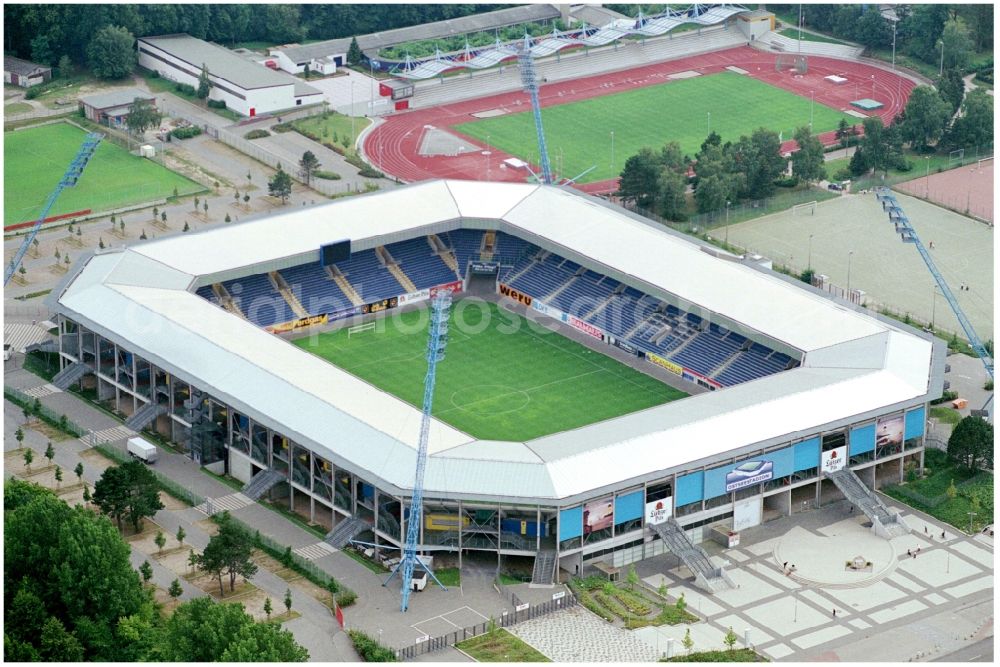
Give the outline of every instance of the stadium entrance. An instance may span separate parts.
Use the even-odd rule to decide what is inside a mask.
[[[498,276],[501,266],[499,261],[470,261],[466,273],[467,278],[465,290],[467,294],[486,297],[490,297],[496,295]]]

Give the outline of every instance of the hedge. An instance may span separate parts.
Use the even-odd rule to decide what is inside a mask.
[[[251,140],[271,136],[267,130],[261,129],[255,129],[246,133],[244,136],[246,139]]]
[[[320,179],[329,180],[340,180],[341,176],[334,172],[323,170],[318,170],[313,172],[313,176]]]
[[[355,649],[365,662],[396,662],[396,656],[394,651],[380,644],[374,639],[362,632],[354,629],[349,629],[348,634],[353,644]]]
[[[188,139],[202,134],[202,128],[195,126],[187,126],[189,127],[176,128],[171,131],[171,135],[178,139]]]

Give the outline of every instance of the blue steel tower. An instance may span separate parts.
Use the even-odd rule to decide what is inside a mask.
[[[545,184],[552,184],[552,178],[546,142],[542,122],[538,86],[534,66],[533,57],[530,50],[530,44],[527,37],[518,56],[522,85],[529,94],[533,111],[540,157],[540,164],[542,172],[542,179]]]
[[[39,217],[5,271],[4,280],[5,286],[17,270],[20,263],[31,245],[48,214],[64,188],[75,186],[88,162],[93,155],[104,135],[98,132],[94,132],[87,135],[78,152],[57,185],[48,198]]]
[[[431,305],[430,330],[427,353],[428,367],[425,382],[414,488],[402,558],[387,580],[386,584],[402,569],[402,588],[401,611],[407,611],[409,598],[412,588],[412,576],[416,565],[425,569],[438,585],[445,589],[433,574],[417,557],[417,552],[422,520],[422,502],[425,470],[428,452],[428,441],[437,365],[444,357],[444,351],[447,343],[451,298],[450,293],[444,292],[435,297]]]

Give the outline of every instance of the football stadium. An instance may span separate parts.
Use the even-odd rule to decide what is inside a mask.
[[[425,479],[421,550],[534,558],[534,581],[542,584],[598,558],[619,565],[671,551],[687,562],[704,586],[725,585],[726,575],[691,547],[718,527],[730,533],[848,496],[870,516],[874,532],[891,537],[901,526],[869,489],[901,480],[907,465],[922,465],[927,402],[942,393],[945,343],[770,270],[762,257],[736,258],[575,190],[560,186],[439,180],[95,254],[80,261],[49,298],[58,318],[62,381],[78,382],[135,429],[150,428],[204,465],[242,480],[251,499],[266,494],[328,530],[334,546],[356,539],[400,546],[415,477],[425,371],[429,300],[446,291],[452,295],[450,338],[438,370]]]

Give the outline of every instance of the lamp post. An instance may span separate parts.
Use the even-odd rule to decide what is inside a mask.
[[[932,317],[931,326],[932,332],[935,328],[936,304],[936,298],[938,291],[938,286],[935,284],[932,291]]]
[[[939,46],[941,53],[939,71],[939,77],[943,75],[943,67],[944,45],[943,40],[939,39],[937,46]]]
[[[810,93],[811,97],[810,114],[810,119],[809,126],[811,132],[813,127],[814,111],[814,91],[811,90]]]
[[[725,243],[728,250],[728,240],[729,218],[729,211],[731,202],[727,200],[726,203],[726,218],[725,239]]]
[[[614,130],[611,130],[610,134],[611,142],[611,161],[610,168],[614,169],[615,160],[614,147]]]
[[[811,271],[811,247],[814,234],[809,235],[808,248],[807,269]]]
[[[929,199],[929,162],[930,156],[925,156],[926,169],[925,180],[925,197]]]
[[[969,511],[971,512],[968,512],[970,520],[969,525],[969,533],[971,534],[973,531],[973,518],[978,515],[977,512]]]
[[[847,278],[847,291],[849,296],[850,291],[851,279],[851,262],[854,251],[849,251],[848,257]]]
[[[352,77],[351,84],[351,111],[352,133],[352,142],[356,139],[355,125],[355,119],[356,115],[355,104],[354,89],[356,81]]]

